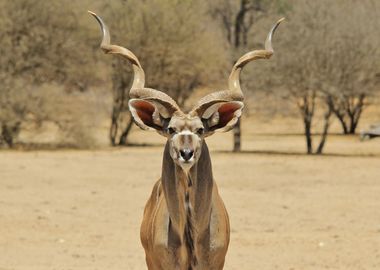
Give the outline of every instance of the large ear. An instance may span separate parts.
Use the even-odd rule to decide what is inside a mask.
[[[136,124],[141,128],[145,130],[156,130],[160,132],[164,129],[165,123],[172,117],[172,112],[168,111],[163,105],[158,102],[149,100],[141,99],[129,99],[129,108],[133,118]]]
[[[225,132],[231,130],[234,126],[238,120],[241,115],[244,106],[243,102],[239,101],[228,101],[222,102],[215,103],[209,106],[200,116],[205,126],[206,132],[212,132],[216,131],[221,132]]]

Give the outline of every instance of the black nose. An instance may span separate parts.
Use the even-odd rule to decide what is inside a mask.
[[[188,161],[193,157],[194,151],[190,149],[182,149],[184,150],[180,150],[180,154],[182,158],[186,161]]]

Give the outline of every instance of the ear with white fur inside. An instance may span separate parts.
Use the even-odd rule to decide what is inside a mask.
[[[164,106],[156,102],[142,99],[129,99],[129,108],[133,118],[135,122],[141,129],[146,130],[154,130],[161,131],[164,125],[163,120],[166,118],[170,118],[171,116]]]
[[[214,104],[205,110],[201,116],[202,120],[205,124],[207,131],[212,132],[216,131],[219,132],[225,132],[231,130],[234,126],[238,120],[241,115],[244,106],[243,102],[237,101],[229,101],[227,102],[222,102]]]

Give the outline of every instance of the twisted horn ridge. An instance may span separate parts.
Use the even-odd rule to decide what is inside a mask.
[[[131,62],[134,72],[134,78],[131,90],[137,88],[144,88],[145,82],[145,74],[143,69],[137,57],[129,50],[123,47],[116,45],[112,45],[110,42],[110,34],[107,26],[101,18],[96,14],[94,12],[88,11],[98,22],[101,28],[102,34],[102,41],[100,46],[103,51],[107,54],[116,54],[121,56]]]
[[[248,63],[255,60],[260,59],[269,59],[273,55],[274,51],[272,45],[272,38],[276,30],[280,24],[286,18],[281,18],[271,29],[266,39],[265,44],[265,50],[257,50],[251,51],[242,56],[234,65],[230,74],[228,82],[229,90],[222,91],[218,91],[210,94],[200,99],[197,106],[191,111],[200,115],[211,105],[219,102],[236,101],[244,101],[244,96],[240,86],[240,73],[243,67]]]
[[[112,45],[110,42],[110,34],[107,26],[104,22],[98,15],[91,11],[87,11],[98,21],[102,32],[102,39],[100,47],[106,54],[114,54],[119,55],[128,60],[132,64],[134,73],[134,77],[132,85],[128,95],[132,98],[138,98],[159,103],[165,107],[169,113],[161,112],[164,117],[176,111],[180,111],[179,107],[173,99],[164,93],[160,91],[153,89],[144,87],[145,83],[145,74],[143,69],[137,57],[129,50],[123,47],[116,45]]]
[[[235,64],[230,74],[228,83],[230,91],[235,93],[243,98],[244,96],[240,86],[240,73],[243,67],[248,63],[255,60],[260,59],[269,59],[274,53],[272,45],[272,38],[275,32],[279,25],[283,22],[285,18],[281,18],[272,28],[268,34],[265,43],[265,50],[255,50],[247,53],[240,58]]]

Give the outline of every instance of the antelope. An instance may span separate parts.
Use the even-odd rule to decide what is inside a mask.
[[[145,207],[140,233],[141,242],[145,250],[147,266],[149,270],[193,270],[197,269],[214,270],[223,269],[230,238],[229,218],[212,173],[211,159],[205,138],[216,132],[224,132],[232,129],[241,115],[244,106],[243,101],[244,97],[240,85],[240,73],[242,69],[248,62],[259,59],[269,59],[274,53],[271,42],[273,34],[283,19],[279,20],[270,30],[265,43],[265,50],[255,50],[247,53],[240,58],[233,67],[229,77],[228,90],[211,93],[200,99],[194,108],[188,112],[182,111],[173,99],[161,91],[145,87],[145,76],[144,71],[138,59],[130,50],[110,43],[110,33],[104,21],[94,13],[90,12],[99,23],[102,33],[101,49],[107,54],[119,55],[129,61],[133,66],[134,77],[130,91],[129,109],[136,124],[143,130],[154,130],[167,139],[163,155],[162,170],[161,177],[155,184]]]

